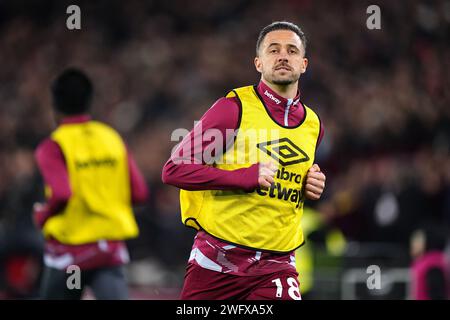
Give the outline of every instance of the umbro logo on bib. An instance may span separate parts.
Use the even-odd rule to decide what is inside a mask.
[[[281,138],[283,139],[274,140],[266,142],[258,143],[257,147],[279,162],[282,166],[287,166],[303,162],[310,160],[309,156],[300,148],[296,145],[288,138]]]

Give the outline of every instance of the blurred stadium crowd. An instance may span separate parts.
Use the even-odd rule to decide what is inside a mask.
[[[348,242],[384,244],[397,249],[404,262],[409,260],[409,242],[411,233],[423,223],[431,220],[442,226],[450,227],[450,109],[449,105],[450,49],[450,1],[377,1],[382,13],[382,30],[367,30],[366,25],[368,1],[258,1],[254,0],[230,1],[131,1],[78,1],[82,16],[82,30],[69,31],[66,27],[66,8],[70,3],[63,1],[0,1],[0,271],[0,291],[19,297],[32,295],[33,281],[39,278],[39,260],[26,259],[29,252],[39,255],[43,243],[31,220],[32,204],[43,199],[42,181],[37,171],[32,152],[38,143],[51,132],[55,125],[50,106],[49,82],[66,66],[77,66],[87,71],[95,84],[94,117],[113,125],[125,138],[148,182],[152,198],[147,205],[135,211],[142,232],[139,238],[128,243],[134,261],[153,261],[154,273],[163,272],[168,276],[153,281],[167,287],[180,285],[194,232],[182,226],[179,215],[178,189],[162,185],[160,177],[161,169],[175,143],[170,141],[171,132],[177,128],[189,129],[214,102],[232,88],[258,82],[259,78],[253,66],[255,42],[261,28],[274,20],[289,20],[303,27],[309,41],[307,52],[310,62],[308,71],[301,81],[302,100],[320,114],[325,128],[325,137],[318,151],[317,161],[328,177],[325,198],[316,204],[311,203],[329,225],[339,229]],[[148,269],[136,268],[137,277],[149,277]]]

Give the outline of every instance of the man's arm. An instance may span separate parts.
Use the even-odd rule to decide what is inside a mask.
[[[127,146],[128,167],[129,169],[130,182],[132,202],[134,204],[143,204],[148,200],[149,194],[148,188],[145,179],[139,169],[130,151]]]
[[[322,141],[324,135],[324,131],[323,122],[320,127],[320,130],[318,140],[316,146],[316,150],[317,150],[319,146]]]
[[[305,186],[305,195],[307,199],[312,200],[316,200],[320,199],[325,187],[326,176],[325,175],[317,164],[313,164],[313,166],[308,170],[307,175]],[[322,140],[324,135],[324,131],[323,124],[321,124],[318,139],[316,146],[316,151],[319,146]]]
[[[227,146],[231,146],[233,137],[227,137],[231,140],[226,141],[226,130],[236,130],[240,115],[240,108],[235,98],[221,98],[204,114],[197,125],[182,141],[176,150],[190,150],[187,155],[172,155],[163,167],[162,176],[162,182],[187,190],[225,190],[236,189],[251,190],[258,187],[259,165],[255,164],[249,167],[231,171],[219,169],[211,166],[206,165],[203,155],[205,150],[225,150]],[[205,132],[210,129],[215,129],[220,131],[224,141],[205,141],[202,138]],[[189,163],[180,163],[183,160]]]
[[[64,156],[60,148],[57,143],[50,139],[46,139],[37,147],[35,154],[35,158],[40,172],[46,185],[50,188],[51,192],[50,197],[45,204],[35,204],[34,209],[34,219],[36,224],[40,227],[42,227],[47,219],[52,215],[64,209],[72,194]]]

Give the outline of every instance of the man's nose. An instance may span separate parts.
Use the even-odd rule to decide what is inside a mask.
[[[287,56],[279,56],[277,60],[278,63],[287,63],[289,62]]]
[[[279,62],[284,61],[288,61],[288,55],[287,51],[283,50],[281,50],[279,54],[278,59]]]

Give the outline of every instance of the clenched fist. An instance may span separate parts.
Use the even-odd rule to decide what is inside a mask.
[[[318,200],[321,196],[325,187],[325,183],[326,179],[325,174],[320,171],[320,167],[315,163],[308,171],[306,178],[305,191],[305,195],[307,199],[314,200]]]
[[[261,187],[266,188],[270,188],[271,184],[274,183],[274,178],[275,174],[278,169],[278,167],[275,163],[271,162],[266,162],[268,163],[260,163],[259,166],[259,171],[258,182],[260,186]]]

